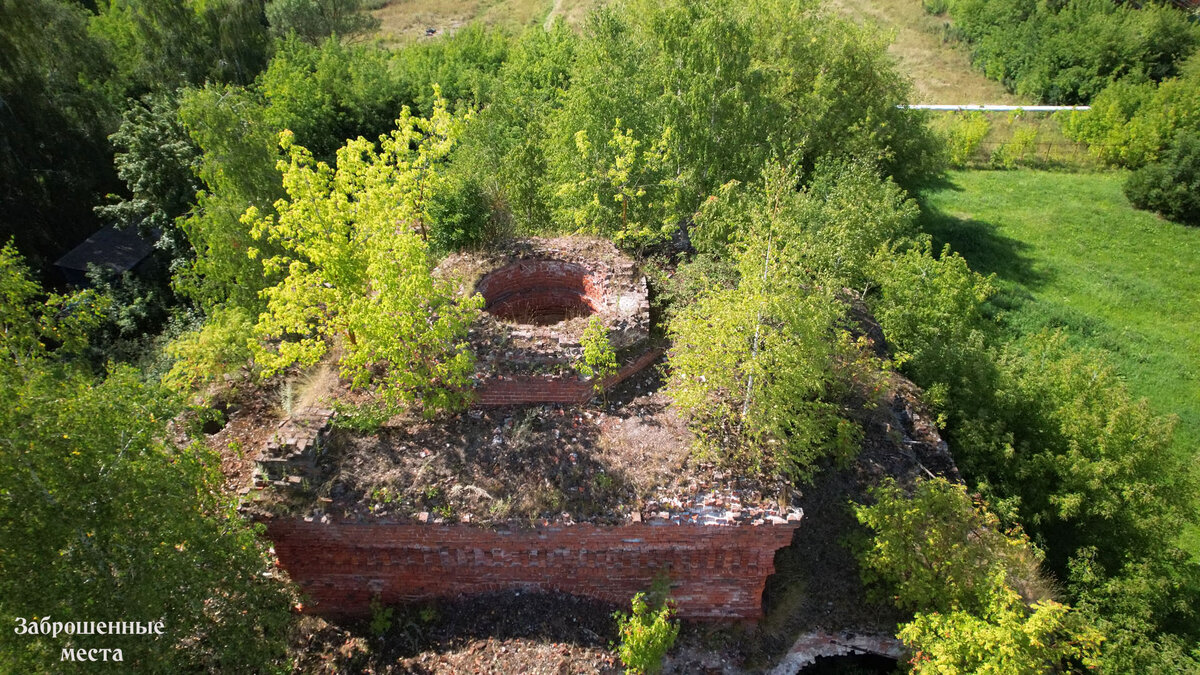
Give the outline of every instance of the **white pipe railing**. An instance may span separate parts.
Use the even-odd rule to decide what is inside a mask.
[[[1002,105],[980,104],[900,104],[897,108],[906,109],[948,111],[981,111],[1002,112],[1013,111],[1036,112],[1052,112],[1068,110],[1086,111],[1090,110],[1090,106],[1060,106],[1038,105]]]

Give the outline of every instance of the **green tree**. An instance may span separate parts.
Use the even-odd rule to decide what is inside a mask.
[[[186,90],[181,97],[179,115],[190,136],[202,152],[198,172],[203,188],[196,196],[196,205],[179,224],[194,251],[195,260],[175,274],[175,287],[207,311],[221,305],[238,306],[257,313],[262,307],[259,293],[267,284],[261,265],[245,254],[255,244],[248,227],[240,220],[248,205],[256,206],[260,212],[270,212],[273,204],[283,193],[276,164],[279,156],[277,131],[266,121],[264,108],[251,93],[239,87],[210,85],[202,89]],[[264,255],[273,254],[278,249],[260,243],[259,248]]]
[[[97,319],[84,294],[45,297],[31,281],[11,248],[0,250],[0,530],[0,620],[17,627],[18,619],[55,621],[163,621],[162,635],[15,634],[10,628],[0,638],[0,668],[14,673],[70,669],[60,658],[63,648],[121,648],[125,667],[153,672],[178,672],[182,670],[260,671],[282,665],[291,598],[284,587],[268,577],[266,548],[221,492],[220,460],[201,445],[175,446],[166,424],[180,412],[177,400],[129,367],[114,367],[98,382],[68,359],[80,350],[87,325]]]
[[[1135,207],[1154,211],[1174,221],[1192,225],[1200,225],[1200,132],[1180,132],[1164,154],[1162,161],[1146,165],[1132,174],[1125,183],[1124,192]]]
[[[463,121],[451,115],[441,100],[430,119],[415,118],[404,108],[393,133],[381,137],[378,147],[362,138],[350,141],[338,152],[336,169],[316,160],[285,131],[280,142],[290,160],[279,162],[288,198],[275,203],[276,216],[251,207],[242,218],[257,240],[277,245],[283,252],[261,259],[264,270],[281,280],[263,291],[267,309],[259,316],[255,332],[263,341],[256,351],[256,359],[267,376],[293,364],[313,365],[323,358],[333,340],[341,341],[341,371],[358,387],[372,382],[372,367],[381,362],[388,367],[380,382],[383,399],[394,406],[420,399],[427,414],[465,404],[474,361],[464,337],[482,301],[480,297],[457,299],[450,283],[433,279],[431,258],[425,236],[430,199],[442,187],[441,165],[461,131]]]
[[[992,358],[987,349],[982,304],[995,293],[993,280],[971,271],[964,259],[946,248],[939,259],[932,256],[932,243],[926,242],[921,246],[900,250],[894,247],[881,248],[872,262],[874,282],[879,285],[879,293],[871,298],[872,310],[904,371],[924,388],[926,400],[938,410],[944,427],[954,410],[964,410],[967,417],[972,414],[971,402],[987,396],[994,378]]]
[[[736,287],[710,289],[672,318],[669,330],[672,340],[670,393],[691,420],[705,446],[723,460],[747,466],[748,470],[810,478],[818,458],[830,454],[844,456],[852,451],[856,437],[854,425],[838,416],[836,401],[840,357],[848,355],[846,342],[836,325],[846,310],[826,287],[818,284],[805,260],[814,210],[807,194],[793,192],[793,176],[779,169],[767,172],[764,189],[745,201],[732,200],[735,226],[714,225],[730,209],[714,205],[705,222],[708,227],[730,233],[732,254],[741,274]]]
[[[292,33],[311,44],[319,44],[332,35],[344,38],[352,38],[364,36],[378,29],[381,21],[363,10],[361,0],[267,0],[266,15],[273,32],[282,37]]]
[[[588,137],[586,129],[575,134],[575,144],[580,156],[582,167],[575,180],[562,183],[555,194],[565,205],[560,211],[560,217],[580,233],[610,235],[619,246],[637,248],[659,242],[676,228],[673,222],[655,222],[663,211],[662,202],[673,202],[674,183],[669,179],[669,164],[670,128],[665,129],[661,137],[646,148],[630,129],[621,129],[621,118],[617,119],[602,151]]]
[[[27,255],[54,259],[97,229],[97,223],[91,209],[106,193],[119,189],[105,137],[115,130],[121,95],[108,89],[106,83],[114,69],[105,45],[88,34],[89,13],[79,5],[59,0],[0,1],[0,100],[4,101],[0,123],[0,184],[0,243],[13,239]]]
[[[890,479],[870,490],[871,505],[855,504],[854,510],[857,520],[873,532],[872,542],[861,554],[864,581],[886,589],[898,608],[914,611],[981,613],[993,600],[994,575],[999,571],[1004,585],[1025,588],[1030,602],[1047,599],[1046,589],[1039,576],[1040,552],[1019,532],[1001,533],[999,519],[982,504],[973,501],[963,485],[951,483],[943,478],[918,481],[908,493]]]
[[[165,252],[174,269],[185,265],[191,259],[191,248],[175,221],[191,209],[200,186],[196,173],[199,168],[199,150],[191,140],[178,116],[178,100],[173,94],[156,94],[131,102],[129,108],[123,113],[120,128],[108,138],[117,151],[114,158],[118,176],[127,186],[129,198],[110,195],[112,203],[96,207],[97,214],[120,227],[136,229],[144,238],[156,238],[156,246]]]
[[[320,159],[329,161],[346,140],[360,136],[373,138],[393,127],[396,112],[404,105],[412,105],[407,84],[393,67],[387,51],[372,47],[345,45],[330,37],[314,47],[293,36],[277,41],[276,52],[269,65],[258,78],[255,89],[264,99],[264,121],[275,130],[291,130],[298,143],[308,148]]]
[[[159,0],[108,0],[99,4],[98,12],[89,22],[89,32],[106,45],[116,67],[112,83],[125,96],[139,96],[153,91],[202,84],[209,79],[219,82],[249,83],[266,62],[268,44],[260,2],[243,2],[232,0],[187,0],[179,2],[163,2]]]

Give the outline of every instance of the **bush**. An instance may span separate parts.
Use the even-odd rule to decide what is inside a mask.
[[[978,111],[972,111],[964,113],[956,113],[941,124],[940,132],[943,138],[949,163],[956,168],[964,168],[975,153],[983,139],[987,136],[991,128],[991,124],[986,115]]]
[[[369,34],[379,27],[380,20],[363,11],[362,0],[274,0],[266,5],[265,13],[273,33],[282,36],[293,33],[311,44],[319,43],[329,36],[352,37]]]
[[[951,15],[971,46],[974,63],[990,78],[1003,83],[1010,90],[1052,104],[1085,104],[1111,83],[1130,76],[1138,81],[1160,81],[1178,75],[1180,64],[1200,45],[1200,32],[1189,21],[1186,14],[1173,8],[1147,4],[1141,9],[1104,0],[1070,0],[1054,2],[1034,2],[1030,0],[955,0],[949,4]]]
[[[678,622],[671,621],[672,610],[668,603],[664,602],[656,608],[651,608],[644,593],[637,593],[632,600],[632,614],[615,612],[621,643],[616,647],[627,673],[648,675],[659,672],[662,668],[662,661],[676,640],[679,630]]]
[[[1190,225],[1200,225],[1200,134],[1193,132],[1180,132],[1161,162],[1152,163],[1134,172],[1125,183],[1124,192],[1135,207],[1156,212],[1172,220]]]
[[[212,312],[207,322],[200,328],[183,334],[167,345],[165,351],[175,362],[163,379],[164,384],[177,391],[186,391],[194,387],[208,383],[248,365],[252,355],[250,337],[253,326],[253,320],[247,311],[236,307],[231,308],[221,307]]]
[[[487,197],[474,179],[458,176],[448,176],[447,181],[431,198],[429,206],[429,238],[432,249],[441,252],[448,252],[484,244],[492,238],[490,230],[491,213]]]
[[[1123,81],[1108,87],[1095,98],[1089,111],[1075,111],[1063,121],[1063,132],[1073,140],[1090,143],[1092,154],[1109,164],[1137,168],[1160,159],[1181,131],[1200,132],[1200,70],[1157,84],[1146,82]]]
[[[922,6],[927,13],[938,15],[944,14],[949,10],[950,0],[922,0]]]
[[[861,555],[864,579],[884,583],[898,607],[916,612],[912,621],[902,625],[898,636],[907,644],[913,673],[961,673],[976,672],[1033,673],[1055,672],[1068,663],[1095,666],[1101,635],[1078,613],[1051,599],[1047,582],[1039,574],[1040,553],[1019,531],[1001,532],[997,517],[967,495],[964,487],[939,478],[917,482],[909,496],[891,480],[871,491],[876,504],[854,506],[857,519],[873,531],[872,545]]]
[[[992,165],[998,168],[1013,169],[1019,164],[1027,162],[1036,147],[1038,131],[1036,127],[1022,126],[1014,129],[1010,139],[995,149],[990,159]]]
[[[1001,533],[998,519],[981,504],[975,503],[962,486],[940,478],[918,481],[909,496],[890,477],[885,483],[871,490],[872,505],[854,505],[856,519],[874,532],[872,546],[861,554],[863,580],[886,588],[897,607],[907,610],[949,612],[959,610],[976,613],[987,608],[997,572],[1003,584],[1024,589],[1030,603],[1048,597],[1044,582],[1039,578],[1040,553],[1021,533]]]

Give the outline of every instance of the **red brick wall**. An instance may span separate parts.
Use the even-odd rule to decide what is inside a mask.
[[[597,310],[602,301],[602,289],[594,283],[585,268],[577,264],[554,260],[522,260],[487,275],[479,284],[477,290],[485,297],[487,311],[501,318],[507,319],[536,316],[542,308],[554,312],[564,311],[572,316],[589,314]]]
[[[774,572],[775,550],[788,545],[798,524],[718,526],[637,523],[612,527],[587,525],[553,526],[521,531],[492,531],[465,525],[323,523],[279,518],[269,521],[267,529],[280,562],[307,596],[306,611],[334,615],[366,615],[371,598],[377,593],[385,604],[513,589],[566,592],[626,605],[635,593],[647,589],[658,574],[667,572],[680,616],[693,619],[760,619],[762,593],[767,577]]]
[[[482,406],[499,406],[538,403],[554,403],[583,404],[595,394],[591,380],[582,380],[576,376],[517,376],[487,380],[475,389],[475,404]],[[663,354],[661,349],[652,349],[626,364],[617,374],[605,381],[605,388],[611,388],[650,365]]]

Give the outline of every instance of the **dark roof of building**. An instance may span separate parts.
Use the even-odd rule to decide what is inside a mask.
[[[152,245],[134,231],[118,229],[113,226],[108,226],[94,233],[83,242],[57,260],[54,264],[60,268],[85,271],[90,263],[120,272],[128,271],[144,259],[152,251]]]

